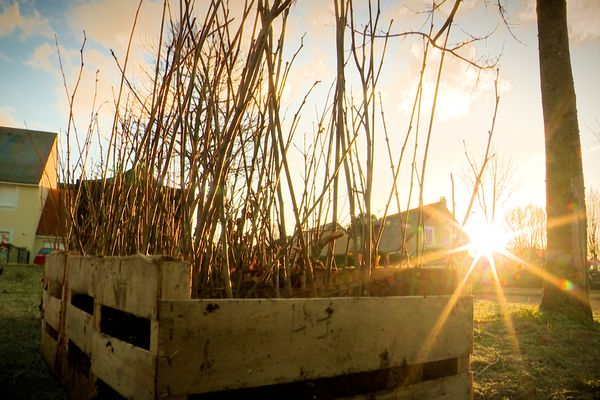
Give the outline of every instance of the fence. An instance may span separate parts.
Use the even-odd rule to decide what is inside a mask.
[[[12,263],[25,264],[29,263],[29,251],[25,248],[15,246],[11,244],[0,244],[0,263]]]

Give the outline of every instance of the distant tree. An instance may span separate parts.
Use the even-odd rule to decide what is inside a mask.
[[[510,247],[518,248],[541,249],[546,248],[546,214],[544,208],[529,203],[527,206],[510,209],[505,216],[505,224],[513,235],[509,243]]]
[[[469,156],[465,149],[468,166],[462,173],[462,179],[467,190],[475,195],[476,204],[473,204],[483,216],[488,223],[492,224],[496,221],[497,212],[510,197],[515,190],[514,173],[515,169],[514,164],[511,158],[505,158],[496,153],[489,156],[485,156],[479,161]]]
[[[586,198],[587,224],[587,237],[588,253],[592,259],[597,260],[600,252],[600,195],[595,189],[589,189]]]
[[[586,218],[584,184],[575,93],[570,58],[567,22],[566,0],[537,0],[537,18],[541,88],[545,135],[546,173],[547,245],[546,271],[559,279],[567,280],[573,291],[566,291],[545,282],[540,310],[574,316],[591,321],[592,315],[589,299],[587,264]]]
[[[353,217],[350,225],[348,229],[350,236],[356,240],[353,244],[354,247],[353,252],[364,252],[365,247],[369,244],[366,238],[368,238],[369,226],[371,226],[371,233],[373,226],[377,220],[376,216],[372,214],[363,213],[359,213],[356,217]]]

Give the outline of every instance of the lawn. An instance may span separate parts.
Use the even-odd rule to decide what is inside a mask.
[[[52,377],[49,369],[43,360],[39,351],[40,333],[40,325],[41,279],[43,275],[43,269],[37,266],[3,266],[4,271],[0,278],[0,397],[7,399],[64,399],[65,395],[58,383]]]
[[[510,334],[498,303],[493,301],[479,300],[475,302],[474,319],[474,353],[472,357],[472,370],[474,378],[474,399],[600,399],[600,323],[596,320],[593,325],[582,325],[563,318],[550,318],[538,312],[535,306],[509,304],[509,311],[515,335]]]
[[[535,307],[523,305],[510,305],[509,309],[516,336],[510,335],[497,302],[478,299],[475,303],[474,318],[474,353],[472,359],[475,399],[600,399],[600,322],[585,326],[563,319],[549,318],[537,312]],[[0,277],[0,393],[2,398],[17,399],[64,399],[64,393],[51,375],[39,352],[41,286],[42,268],[30,266],[4,266],[4,273]]]

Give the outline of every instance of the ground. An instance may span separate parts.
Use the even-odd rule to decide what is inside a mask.
[[[509,304],[537,306],[540,304],[542,295],[542,290],[533,288],[520,288],[508,287],[503,289],[504,293]],[[593,310],[595,319],[600,319],[600,290],[592,290],[590,293],[590,301],[592,309]],[[493,288],[485,289],[485,288],[476,294],[476,300],[488,300],[497,301],[497,296]]]
[[[472,370],[474,378],[474,399],[600,399],[600,291],[593,291],[590,296],[595,318],[594,325],[585,326],[560,318],[551,318],[538,312],[537,307],[541,299],[541,289],[530,289],[508,288],[506,294],[510,318],[514,331],[514,336],[510,333],[496,295],[493,291],[475,294],[474,325],[474,352],[472,358]]]
[[[3,273],[0,277],[0,397],[7,399],[65,399],[64,393],[58,384],[53,378],[39,351],[40,335],[41,328],[39,307],[41,302],[41,279],[43,275],[43,268],[38,266],[4,266]]]
[[[600,291],[593,291],[591,297],[596,320],[594,325],[584,326],[565,320],[549,318],[537,312],[541,290],[531,289],[507,289],[508,308],[516,337],[509,333],[496,296],[493,291],[476,294],[474,313],[474,351],[472,359],[474,399],[600,399],[600,307]],[[39,308],[41,293],[42,268],[31,266],[4,266],[4,273],[0,277],[0,391],[2,398],[19,399],[64,399],[64,393],[52,377],[39,352],[40,333]]]

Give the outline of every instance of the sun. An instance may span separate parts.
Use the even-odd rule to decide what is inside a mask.
[[[490,257],[495,253],[501,253],[506,251],[506,246],[510,236],[507,233],[500,225],[488,222],[482,219],[474,219],[468,222],[464,229],[470,240],[470,248],[476,255]]]

